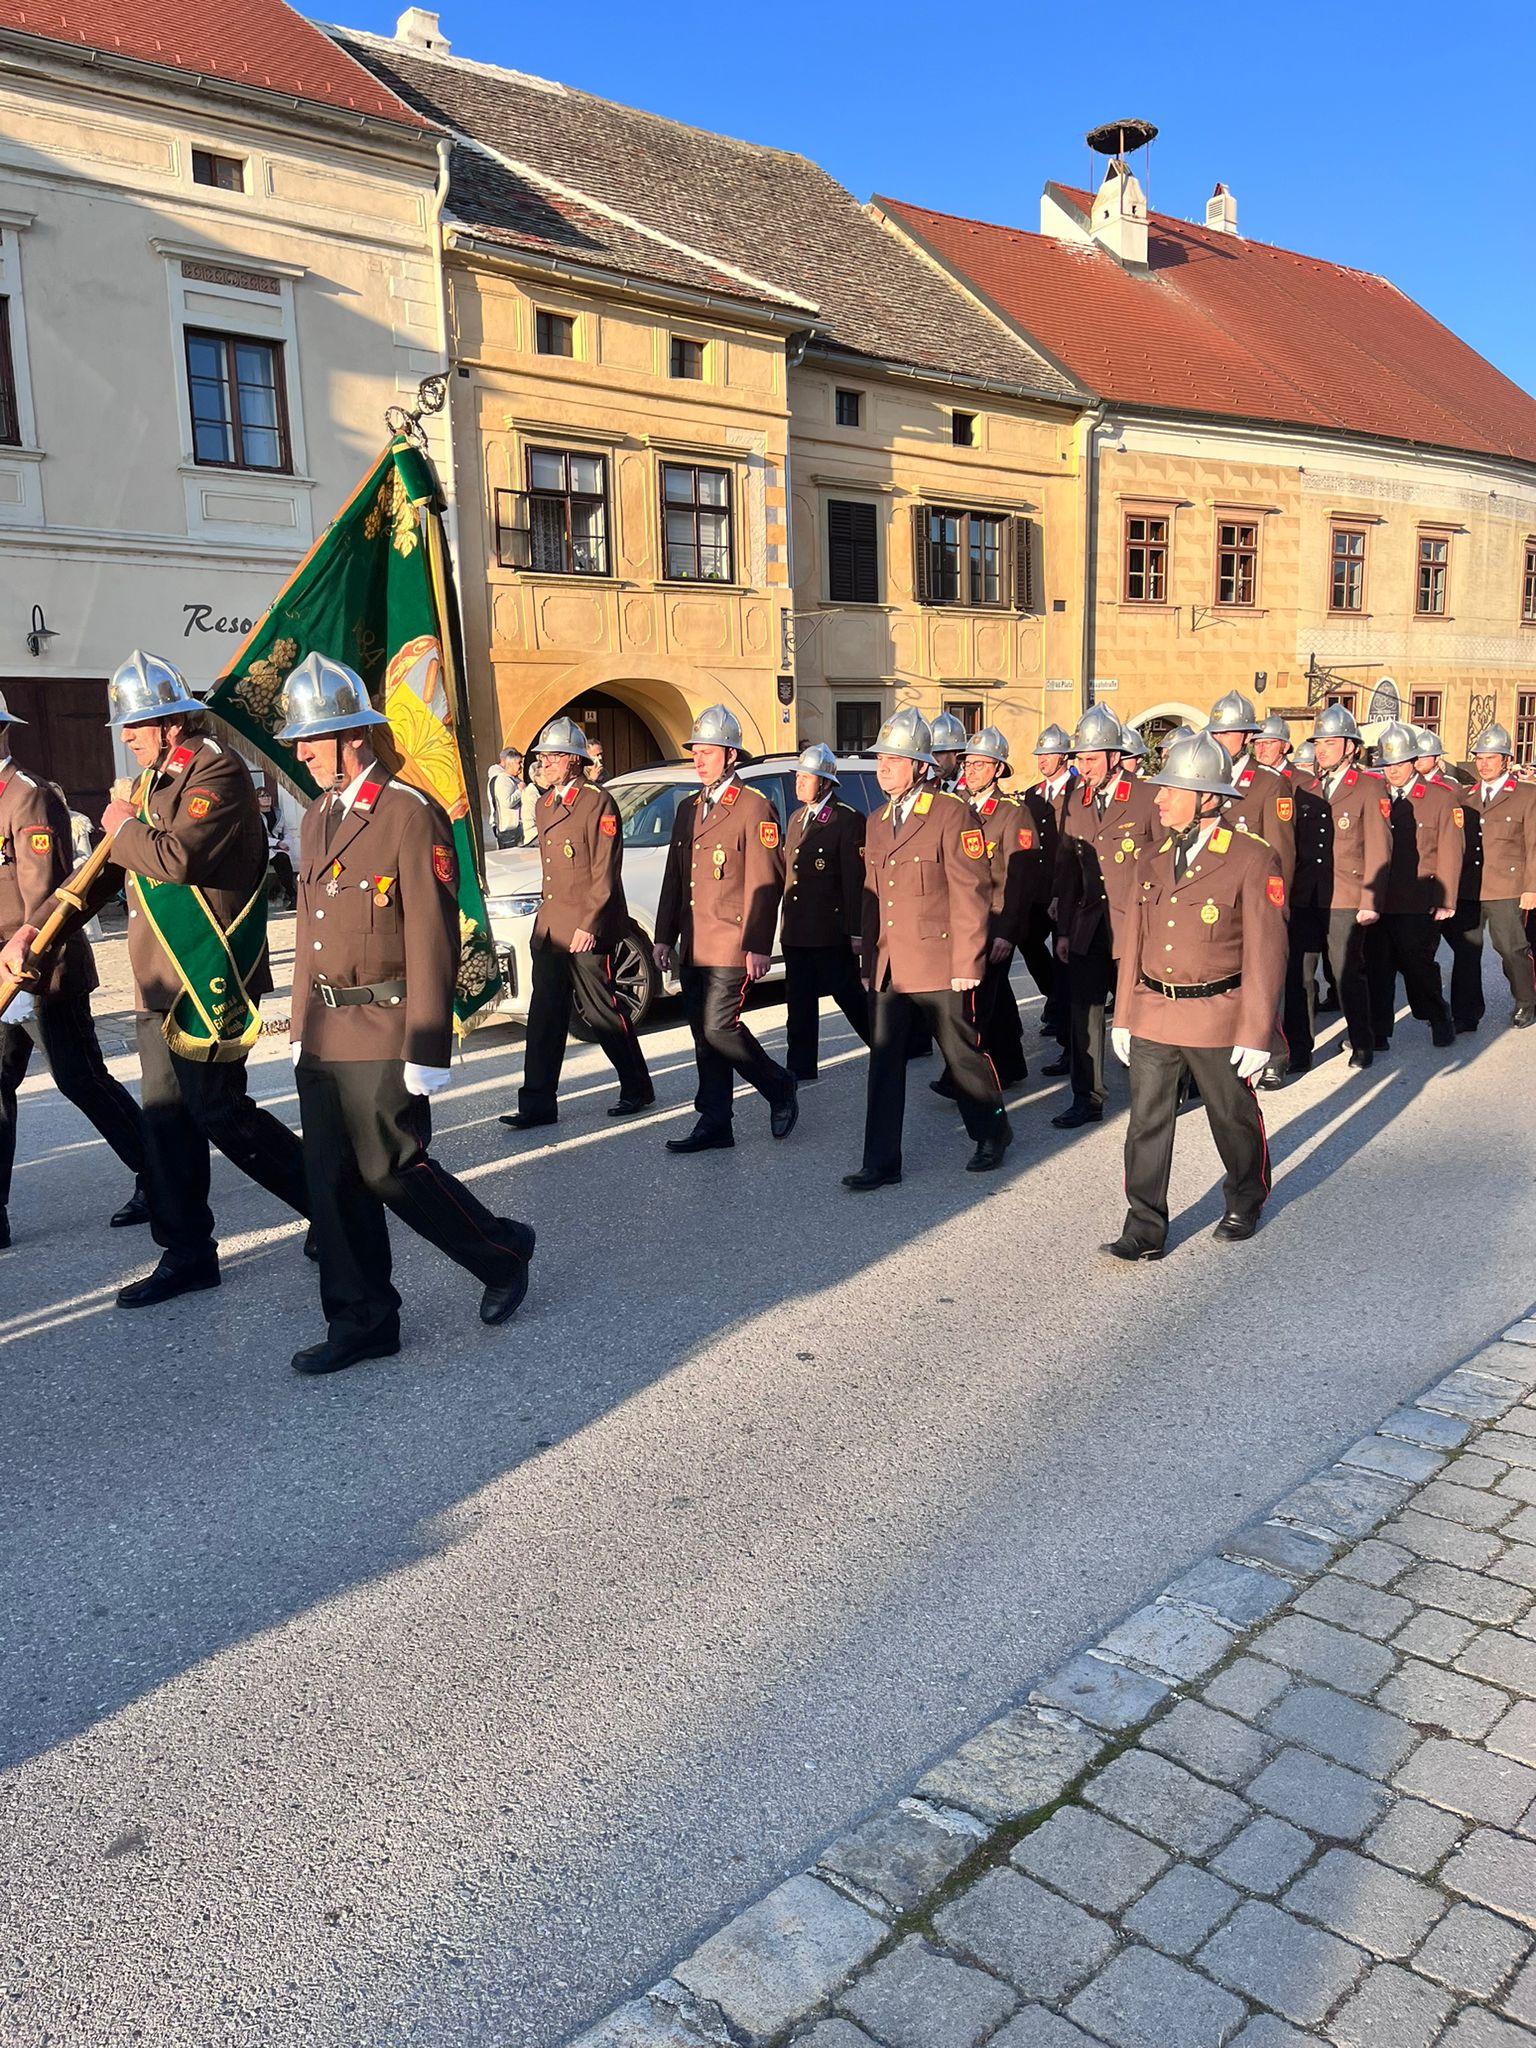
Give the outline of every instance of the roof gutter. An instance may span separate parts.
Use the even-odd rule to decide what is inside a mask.
[[[874,358],[825,340],[809,348],[808,353],[819,360],[857,365],[890,377],[922,382],[942,387],[1049,404],[1076,410],[1091,401],[1091,394],[1078,388],[1065,393],[1007,381],[978,377],[954,371],[925,367],[890,359]]]
[[[484,238],[460,224],[445,229],[445,248],[471,254],[491,268],[514,275],[523,274],[561,278],[576,284],[655,301],[695,312],[728,315],[742,323],[759,325],[790,336],[816,332],[814,316],[805,310],[774,307],[766,302],[667,282],[526,250],[515,250]]]

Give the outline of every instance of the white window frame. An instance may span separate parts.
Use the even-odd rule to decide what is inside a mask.
[[[22,265],[21,235],[35,223],[33,213],[0,208],[0,294],[10,302],[8,324],[19,442],[0,446],[0,470],[6,470],[15,481],[17,503],[0,503],[0,526],[38,528],[45,524],[42,494],[43,451],[39,438],[32,383]]]

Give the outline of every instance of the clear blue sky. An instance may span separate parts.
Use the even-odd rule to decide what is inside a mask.
[[[1162,130],[1151,152],[1150,200],[1157,210],[1203,220],[1204,201],[1218,177],[1235,193],[1246,235],[1384,274],[1526,388],[1536,392],[1536,176],[1532,170],[1536,18],[1527,0],[1462,0],[1459,6],[1299,0],[1286,7],[1189,3],[984,8],[845,0],[843,6],[589,0],[540,13],[513,0],[442,0],[442,29],[458,55],[519,68],[660,114],[811,156],[863,200],[877,190],[949,211],[1037,228],[1039,189],[1049,176],[1081,185],[1089,175],[1083,132],[1104,119],[1141,114]],[[390,34],[400,7],[389,0],[329,0],[348,25]]]

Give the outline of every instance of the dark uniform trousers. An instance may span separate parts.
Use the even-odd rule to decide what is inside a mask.
[[[733,1074],[739,1075],[774,1105],[783,1099],[792,1082],[789,1072],[768,1056],[739,1016],[749,984],[744,968],[683,966],[679,970],[683,1008],[694,1039],[699,1077],[694,1106],[703,1124],[714,1130],[728,1129],[733,1121]]]
[[[524,1078],[519,1093],[519,1110],[528,1115],[554,1115],[573,1008],[581,1015],[617,1075],[623,1097],[642,1098],[652,1094],[651,1077],[630,1019],[618,1000],[613,980],[611,952],[572,953],[546,937],[533,950],[530,1004],[526,1028]]]
[[[1019,1008],[1011,986],[1011,969],[1014,956],[1012,950],[1002,963],[987,962],[976,996],[976,1009],[983,1048],[1001,1085],[1012,1086],[1025,1077],[1027,1070]]]
[[[39,1001],[28,1025],[0,1023],[0,1209],[8,1205],[16,1143],[17,1096],[35,1045],[40,1046],[59,1092],[82,1112],[135,1177],[143,1167],[143,1144],[139,1109],[131,1094],[107,1070],[95,1031],[88,994],[47,996]]]
[[[1448,940],[1452,956],[1450,1008],[1457,1027],[1477,1024],[1485,1013],[1482,967],[1485,928],[1501,960],[1513,1000],[1518,1008],[1536,1005],[1536,975],[1525,920],[1516,898],[1484,902],[1461,900],[1452,919],[1442,929]]]
[[[1326,963],[1338,992],[1339,1003],[1345,1019],[1348,1041],[1353,1051],[1372,1051],[1374,1044],[1370,990],[1367,968],[1367,941],[1371,926],[1359,924],[1356,909],[1333,909],[1326,913]],[[1323,954],[1309,953],[1304,957],[1303,972],[1310,983]]]
[[[858,961],[849,944],[830,946],[783,946],[786,988],[786,1064],[797,1080],[815,1079],[818,1069],[819,1029],[819,1000],[830,995],[863,1043],[870,1044],[869,1000],[860,976]]]
[[[1053,930],[1045,904],[1035,903],[1029,910],[1019,952],[1031,977],[1044,1000],[1041,1018],[1042,1033],[1061,1041],[1065,1032],[1065,1021],[1062,1015],[1061,986],[1064,974],[1053,953]]]
[[[868,1069],[864,1169],[882,1172],[900,1172],[909,1042],[915,1017],[930,1031],[957,1091],[958,1105],[967,1134],[976,1142],[994,1133],[1005,1112],[995,1073],[982,1048],[976,1020],[976,991],[898,992],[887,985],[873,994],[871,1051]]]
[[[1142,1246],[1163,1246],[1170,1220],[1167,1200],[1177,1118],[1186,1074],[1196,1083],[1216,1147],[1226,1169],[1223,1187],[1226,1213],[1256,1219],[1269,1191],[1268,1155],[1263,1121],[1251,1084],[1241,1079],[1231,1061],[1231,1047],[1183,1048],[1132,1036],[1129,1072],[1129,1123],[1125,1147],[1125,1179],[1128,1208],[1126,1234]]]
[[[1427,911],[1404,913],[1385,912],[1374,926],[1367,928],[1365,955],[1375,1042],[1391,1038],[1395,1019],[1395,983],[1400,973],[1412,1016],[1435,1025],[1449,1022],[1436,954],[1442,928]]]
[[[1328,914],[1315,907],[1291,907],[1286,972],[1282,1001],[1282,1030],[1287,1050],[1289,1070],[1301,1073],[1311,1065],[1315,1049],[1316,1024],[1317,968],[1327,946]]]
[[[1089,1101],[1102,1107],[1107,1098],[1104,1071],[1105,1014],[1109,995],[1115,985],[1116,969],[1107,922],[1100,923],[1086,952],[1069,954],[1065,967],[1069,1071],[1073,1101]]]
[[[401,1060],[322,1062],[301,1051],[296,1076],[308,1157],[316,1163],[309,1184],[320,1257],[322,1303],[332,1343],[397,1335],[400,1297],[390,1281],[393,1263],[385,1208],[488,1287],[511,1281],[520,1255],[510,1222],[489,1212],[467,1188],[428,1156],[431,1124],[429,1101],[406,1090]]]
[[[161,1014],[141,1011],[136,1016],[136,1032],[141,1068],[143,1172],[154,1240],[177,1264],[200,1257],[213,1247],[213,1215],[209,1206],[210,1144],[255,1181],[301,1215],[310,1213],[300,1140],[293,1130],[249,1099],[245,1061],[206,1063],[189,1061],[172,1052],[163,1035]]]

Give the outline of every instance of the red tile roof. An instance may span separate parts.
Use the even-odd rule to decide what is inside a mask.
[[[56,42],[99,50],[379,118],[415,129],[429,124],[282,0],[65,0],[0,0],[0,27]]]
[[[1536,401],[1382,277],[1152,213],[1149,217],[1148,270],[1130,271],[1097,245],[1073,245],[1049,236],[943,214],[881,197],[873,202],[1084,383],[1116,404],[1352,432],[1376,438],[1536,460]],[[1092,195],[1053,184],[1051,194],[1087,222]]]

